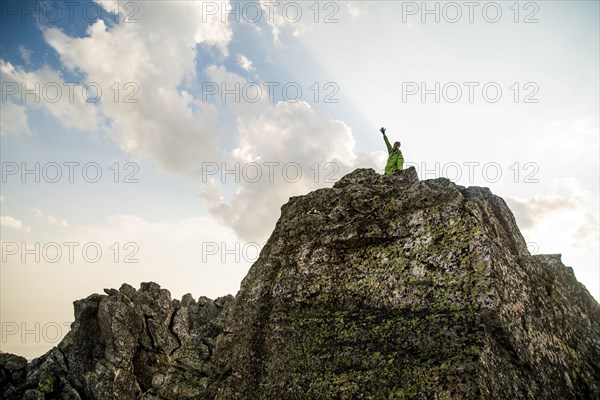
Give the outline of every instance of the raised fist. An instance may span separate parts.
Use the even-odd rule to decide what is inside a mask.
[[[386,129],[383,127],[380,129],[380,132],[383,134],[385,134]]]

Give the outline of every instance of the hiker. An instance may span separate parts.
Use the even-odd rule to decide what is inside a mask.
[[[389,174],[395,171],[399,171],[403,169],[404,159],[402,153],[400,149],[400,142],[396,141],[392,147],[385,133],[386,129],[383,127],[379,130],[383,135],[384,140],[388,150],[389,154],[385,169],[385,174]]]

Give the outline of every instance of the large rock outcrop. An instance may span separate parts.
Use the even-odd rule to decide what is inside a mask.
[[[170,293],[155,283],[142,283],[139,291],[124,283],[119,290],[105,289],[106,295],[95,294],[75,302],[75,319],[70,331],[57,347],[27,365],[25,358],[0,353],[1,399],[115,399],[129,400],[143,398],[196,398],[205,393],[209,385],[218,380],[223,368],[211,357],[219,337],[226,325],[223,312],[233,302],[233,296],[225,296],[213,301],[205,297],[195,300],[188,294],[180,301],[171,299]]]
[[[329,188],[292,198],[282,208],[277,226],[234,298],[171,300],[167,291],[149,282],[136,291],[128,285],[75,303],[76,320],[70,333],[54,350],[27,365],[16,356],[0,355],[1,382],[4,398],[125,399],[518,399],[600,399],[600,306],[576,280],[571,268],[563,266],[558,255],[531,255],[505,202],[485,188],[458,186],[443,178],[419,182],[415,169],[410,168],[397,174],[381,176],[372,170],[356,170]]]

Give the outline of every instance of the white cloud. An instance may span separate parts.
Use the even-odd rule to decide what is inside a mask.
[[[52,215],[46,214],[40,209],[39,208],[35,208],[34,207],[33,212],[35,216],[44,220],[51,224],[60,226],[65,227],[69,226],[68,222],[64,219],[60,219]]]
[[[389,154],[385,151],[379,150],[370,153],[370,158],[374,161],[377,166],[379,172],[385,171],[384,170]]]
[[[248,240],[265,240],[271,232],[279,215],[279,209],[291,196],[304,194],[319,187],[328,186],[349,171],[356,159],[354,152],[354,141],[349,127],[341,121],[336,121],[313,110],[307,103],[300,101],[296,103],[283,102],[255,117],[249,117],[239,121],[239,137],[238,146],[232,154],[232,163],[238,163],[240,183],[230,202],[223,201],[222,196],[215,184],[206,187],[201,197],[208,201],[210,211],[223,222],[233,227],[241,238]],[[261,179],[255,180],[255,168],[244,174],[244,167],[250,162],[254,162],[260,167]]]
[[[599,241],[599,226],[600,224],[598,214],[588,212],[583,215],[582,220],[573,234],[573,239],[572,245],[575,247],[589,248],[593,246],[597,246]]]
[[[0,216],[0,226],[17,230],[23,231],[29,233],[31,229],[27,226],[21,221],[15,218],[8,216]]]
[[[294,37],[298,37],[310,30],[315,26],[314,21],[313,11],[307,8],[313,3],[301,3],[291,1],[277,2],[266,0],[260,0],[261,7],[265,16],[264,18],[270,27],[274,43],[280,45],[282,44],[280,37],[284,30],[291,30]]]
[[[238,59],[238,65],[245,70],[249,72],[253,71],[254,67],[252,61],[250,60],[245,56],[241,54],[238,54],[237,61]]]
[[[0,60],[0,77],[4,85],[3,89],[10,87],[10,94],[6,93],[7,101],[3,106],[8,108],[8,112],[17,118],[14,122],[6,122],[3,116],[2,124],[8,126],[6,133],[25,132],[29,131],[24,107],[11,103],[22,103],[34,109],[42,109],[56,118],[65,126],[69,128],[89,130],[94,130],[98,124],[97,111],[93,103],[86,102],[86,98],[82,93],[82,87],[73,86],[73,96],[71,96],[69,86],[65,85],[65,81],[59,72],[45,66],[35,71],[27,72],[19,66],[15,67],[10,63]]]
[[[355,158],[353,151],[355,142],[350,129],[343,121],[337,121],[317,112],[307,102],[299,101],[295,103],[289,102],[280,102],[268,111],[255,118],[248,119],[240,122],[239,153],[243,159],[258,159],[256,158],[287,160],[312,164],[317,161],[328,161],[337,160],[348,165],[352,164]]]
[[[320,187],[329,186],[358,165],[379,170],[373,157],[355,151],[355,141],[349,126],[343,122],[317,111],[304,101],[271,103],[264,92],[259,101],[252,103],[248,101],[228,102],[223,106],[235,115],[238,129],[237,146],[222,160],[226,164],[218,167],[221,172],[225,169],[237,172],[228,175],[220,173],[211,176],[213,180],[204,185],[201,196],[208,203],[210,213],[224,224],[231,226],[243,240],[266,240],[274,227],[281,205],[287,202],[289,197],[303,194]],[[213,82],[231,87],[245,85],[246,79],[219,66],[209,66],[205,73]],[[236,188],[232,194],[226,195],[221,191],[227,186]]]
[[[227,47],[232,35],[227,22],[221,22],[218,15],[203,17],[201,2],[141,2],[139,6],[138,23],[120,23],[109,30],[101,19],[89,27],[87,37],[77,38],[68,36],[56,28],[47,29],[44,34],[47,42],[58,52],[64,65],[71,70],[83,72],[90,81],[98,82],[102,88],[109,88],[116,84],[121,88],[121,96],[131,94],[136,103],[127,103],[122,96],[115,102],[112,95],[106,96],[100,106],[102,112],[110,121],[109,134],[123,149],[137,158],[148,157],[155,160],[166,169],[185,175],[195,170],[195,165],[203,159],[213,159],[218,156],[217,139],[223,132],[215,106],[199,102],[179,86],[195,77],[196,46],[201,42],[216,46],[225,57],[228,52]]]
[[[587,248],[591,249],[598,246],[599,228],[599,215],[596,211],[597,195],[589,191],[577,178],[563,178],[554,180],[549,186],[554,193],[550,194],[538,194],[528,199],[517,198],[509,195],[503,196],[524,234],[535,241],[539,240],[548,243],[557,243],[547,248],[553,248],[557,251],[569,251],[567,247],[578,248]]]
[[[2,111],[0,114],[0,135],[19,134],[27,134],[31,133],[30,128],[28,124],[26,110],[25,106],[20,106],[11,101],[7,101],[2,104]]]
[[[316,30],[320,27],[325,29],[341,22],[357,18],[366,14],[369,7],[368,2],[301,2],[285,0],[276,2],[269,0],[260,0],[263,17],[271,31],[273,42],[277,45],[283,45],[282,36],[288,31],[294,38],[302,37],[308,33]],[[255,28],[261,32],[261,27],[255,23]]]
[[[551,182],[550,187],[555,193],[561,193],[565,196],[574,200],[580,203],[592,203],[596,202],[598,198],[598,194],[591,191],[579,178],[571,177],[566,177],[564,178],[559,178],[555,179]]]
[[[509,206],[522,229],[531,229],[535,224],[548,215],[574,209],[577,205],[575,201],[556,194],[548,195],[544,195],[538,194],[527,200],[518,198],[509,195],[503,196]]]
[[[357,160],[371,162],[369,157],[354,152],[354,140],[349,125],[313,110],[306,102],[272,104],[265,94],[257,104],[246,101],[213,104],[201,101],[182,88],[196,77],[196,44],[205,43],[216,46],[226,58],[232,33],[227,22],[221,22],[219,14],[212,16],[203,24],[202,6],[195,2],[142,2],[137,23],[122,23],[108,28],[101,19],[90,26],[85,37],[71,37],[53,27],[44,31],[45,40],[58,52],[64,68],[84,74],[86,81],[97,83],[106,93],[96,107],[103,120],[109,121],[108,133],[121,147],[135,158],[150,157],[166,169],[196,179],[204,161],[244,162],[255,160],[262,162],[297,163],[303,176],[298,182],[290,183],[279,169],[275,181],[264,180],[258,183],[239,182],[228,203],[221,199],[219,187],[204,189],[203,196],[209,202],[211,213],[233,228],[245,240],[265,239],[270,232],[281,206],[288,198],[331,183],[348,172]],[[228,137],[222,113],[231,112],[238,132],[237,147],[232,150],[220,149],[218,139]],[[215,82],[246,83],[244,78],[216,65],[206,69],[205,73]],[[136,103],[125,103],[122,96],[131,91],[124,86],[128,83],[134,83]],[[240,55],[239,60],[245,68],[253,68],[249,59]],[[46,69],[36,71],[37,76],[43,73],[59,78],[58,73]],[[121,97],[115,102],[113,86],[120,87]]]

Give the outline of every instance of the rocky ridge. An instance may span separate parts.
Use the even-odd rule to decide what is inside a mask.
[[[531,255],[506,203],[485,188],[459,186],[444,178],[420,181],[413,167],[398,173],[382,176],[369,169],[358,169],[332,186],[290,199],[282,208],[275,230],[243,281],[238,294],[213,300],[185,295],[182,300],[172,300],[168,291],[153,283],[144,283],[138,291],[127,284],[75,302],[75,321],[70,332],[56,348],[30,363],[16,355],[0,354],[0,386],[3,399],[495,399],[600,399],[600,306],[556,255]]]

